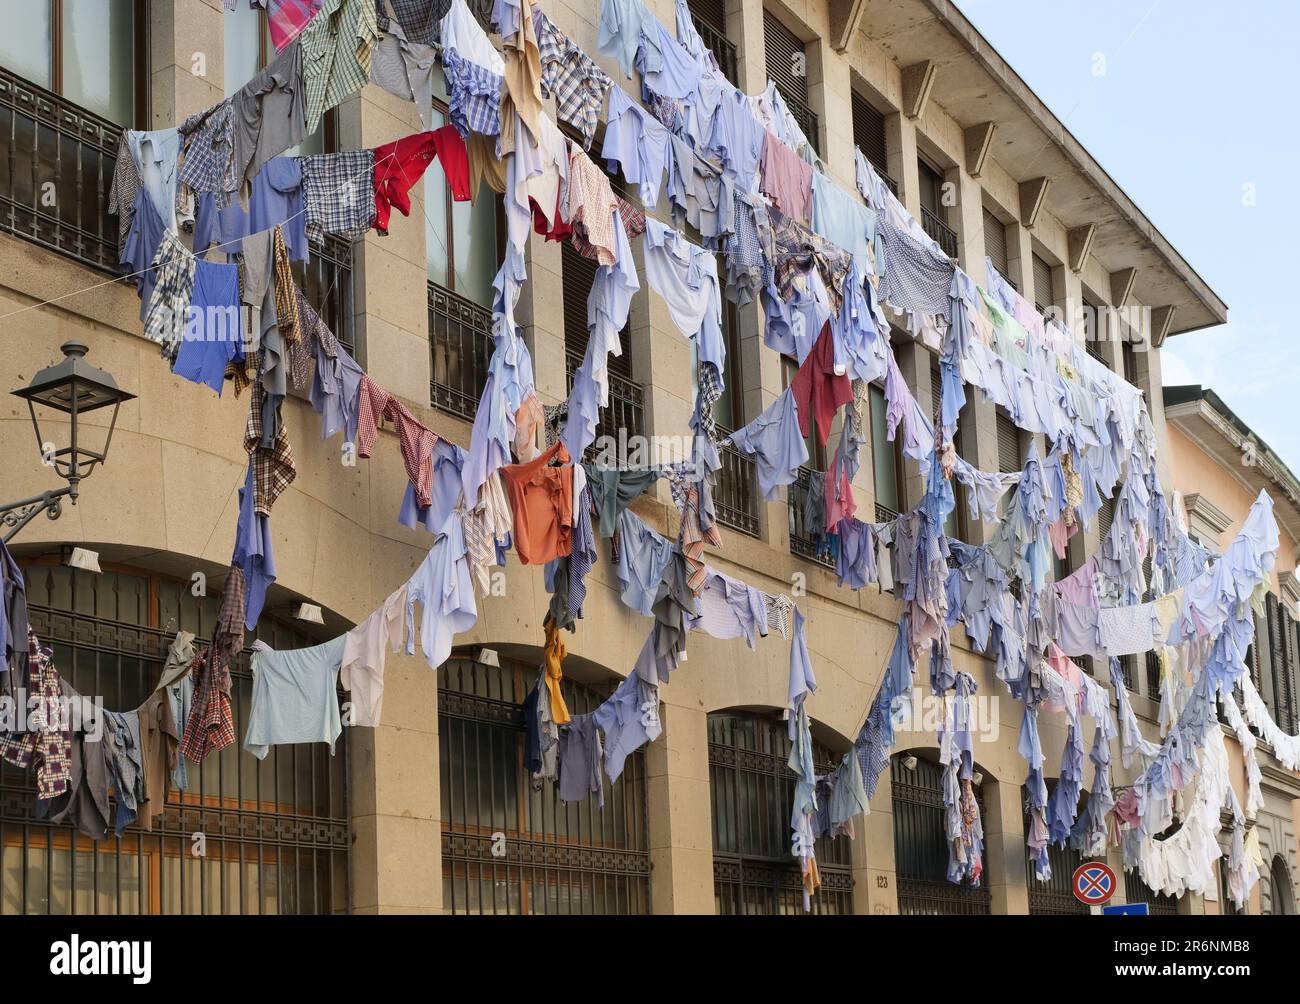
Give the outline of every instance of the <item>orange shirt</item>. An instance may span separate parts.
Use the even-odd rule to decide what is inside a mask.
[[[500,472],[514,515],[513,544],[522,564],[541,564],[572,553],[573,483],[574,470],[569,453],[561,441],[528,463],[503,467]],[[551,460],[558,458],[564,466],[547,467]]]

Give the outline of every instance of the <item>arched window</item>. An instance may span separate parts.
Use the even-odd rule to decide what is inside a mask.
[[[720,915],[770,915],[803,913],[800,868],[791,851],[791,818],[796,777],[787,765],[790,748],[787,725],[773,714],[736,711],[710,714],[708,724],[716,912]],[[822,838],[814,846],[822,885],[810,901],[813,913],[852,914],[851,846],[847,838]],[[814,760],[818,775],[829,772],[842,758],[814,741]]]
[[[1248,912],[1246,907],[1238,908],[1230,893],[1228,852],[1225,850],[1223,854],[1218,860],[1218,887],[1220,914],[1227,916],[1241,915]]]
[[[347,912],[349,821],[346,788],[346,734],[339,739],[334,757],[322,743],[274,747],[262,762],[241,748],[252,684],[247,648],[231,667],[234,720],[239,742],[207,757],[201,766],[187,762],[188,789],[170,792],[167,811],[147,834],[134,824],[119,836],[93,842],[67,824],[52,825],[34,817],[35,787],[32,772],[4,764],[0,769],[0,845],[3,855],[3,913],[302,914]],[[108,567],[99,575],[58,565],[38,563],[25,566],[32,631],[53,650],[56,668],[79,694],[97,697],[108,710],[136,709],[155,688],[168,646],[179,628],[193,633],[202,641],[211,635],[220,591],[209,582],[206,596],[194,597],[189,584],[137,569]],[[254,636],[275,648],[301,647],[322,641],[265,613]],[[196,832],[205,835],[202,855],[194,856]]]
[[[891,759],[891,780],[899,911],[903,915],[962,915],[990,913],[990,899],[986,875],[979,886],[948,882],[947,875],[949,853],[946,835],[941,766],[917,756],[914,767],[907,766],[908,754],[896,754]],[[982,817],[984,809],[981,785],[974,788]]]
[[[611,786],[605,779],[605,807],[597,808],[593,795],[579,802],[561,803],[553,784],[534,792],[525,762],[525,728],[521,704],[537,680],[537,669],[514,663],[497,664],[496,654],[485,652],[477,659],[455,654],[438,669],[440,791],[442,830],[443,907],[451,912],[471,914],[641,914],[649,912],[649,862],[644,755],[640,750],[627,759],[621,778]],[[589,714],[607,696],[567,678],[562,685],[571,714]]]
[[[1270,914],[1275,915],[1292,915],[1296,913],[1293,887],[1285,860],[1282,855],[1276,855],[1273,859],[1270,870]]]
[[[1040,881],[1035,875],[1035,869],[1026,843],[1025,850],[1029,911],[1030,915],[1068,915],[1089,914],[1089,908],[1074,896],[1072,879],[1075,871],[1085,859],[1078,850],[1068,845],[1063,847],[1050,843],[1047,850],[1052,875],[1048,881]],[[1027,792],[1022,786],[1022,804],[1027,805]],[[1026,834],[1029,827],[1029,817],[1027,811],[1024,817]]]

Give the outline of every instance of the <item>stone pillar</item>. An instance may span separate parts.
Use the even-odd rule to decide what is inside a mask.
[[[727,35],[737,48],[737,87],[747,94],[758,94],[766,88],[767,78],[764,38],[763,9],[761,4],[745,3],[740,0],[727,0],[726,9]]]
[[[189,115],[219,103],[224,95],[224,55],[223,12],[220,5],[195,4],[181,0],[160,0],[149,5],[150,80],[149,85],[149,128],[158,129],[177,125]]]
[[[651,909],[655,914],[714,914],[715,908],[713,885],[713,855],[706,713],[701,708],[672,705],[666,702],[661,707],[663,734],[646,748],[647,794],[651,865]]]
[[[986,778],[983,788],[986,814],[984,820],[985,850],[987,873],[985,877],[991,896],[991,910],[993,914],[1024,915],[1028,913],[1028,891],[1025,861],[1024,829],[1020,785],[1007,782],[991,782]]]
[[[895,915],[899,912],[890,768],[887,764],[879,779],[870,812],[861,823],[862,832],[855,844],[861,844],[861,850],[854,846],[854,912],[860,914]]]

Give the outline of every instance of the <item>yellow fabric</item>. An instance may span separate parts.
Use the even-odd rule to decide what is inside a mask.
[[[521,18],[521,30],[503,41],[504,75],[499,113],[502,125],[500,137],[500,150],[502,157],[514,150],[514,129],[506,129],[506,122],[514,123],[516,116],[527,129],[535,145],[539,140],[539,119],[544,112],[540,86],[541,74],[539,49],[531,15],[524,9]]]
[[[552,717],[556,724],[567,724],[571,717],[562,693],[561,684],[563,679],[562,662],[567,653],[556,622],[548,618],[545,625],[544,671],[551,701]]]
[[[1168,637],[1169,632],[1173,625],[1180,615],[1182,609],[1185,590],[1181,587],[1154,601],[1161,634],[1161,641]]]

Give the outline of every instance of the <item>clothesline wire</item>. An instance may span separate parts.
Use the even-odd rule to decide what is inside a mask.
[[[66,299],[142,276],[153,270],[155,264],[151,264],[145,268],[135,272],[123,274],[102,282],[70,291],[55,297],[33,303],[15,310],[0,315],[0,320],[4,320],[22,313],[45,306],[58,303]],[[212,245],[200,252],[187,249],[173,255],[168,261],[176,257],[187,257],[202,261],[204,256],[214,251],[220,252],[223,248],[276,229],[272,227]],[[332,194],[352,189],[358,179],[366,174],[368,170],[362,170],[339,184]],[[304,208],[288,217],[276,226],[284,226],[308,211],[304,199]],[[382,163],[394,157],[396,153],[390,153],[380,162]],[[174,235],[177,231],[168,231]]]

